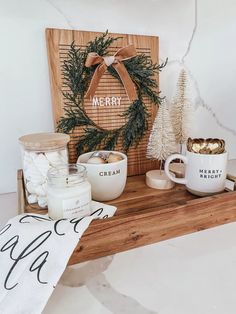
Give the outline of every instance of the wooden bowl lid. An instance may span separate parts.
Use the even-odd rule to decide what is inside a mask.
[[[60,133],[37,133],[33,134],[25,135],[19,138],[19,142],[25,149],[32,150],[51,150],[60,148],[66,146],[70,139],[70,136],[66,134]]]

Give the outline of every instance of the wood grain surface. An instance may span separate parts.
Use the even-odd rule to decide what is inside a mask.
[[[98,32],[79,31],[56,29],[47,29],[46,32],[51,89],[55,128],[60,118],[64,113],[64,104],[65,100],[61,91],[69,91],[63,78],[62,67],[64,61],[67,57],[68,51],[73,40],[78,48],[84,49],[89,41],[102,34]],[[121,97],[121,105],[108,107],[104,106],[92,106],[91,100],[85,100],[84,107],[88,115],[101,127],[107,129],[113,129],[122,126],[126,121],[126,117],[119,115],[124,112],[130,105],[129,101],[122,84],[107,71],[100,80],[95,96],[100,97]],[[158,162],[150,160],[146,158],[146,149],[151,127],[157,111],[157,107],[146,97],[143,98],[150,114],[149,121],[149,130],[136,148],[131,148],[128,154],[128,175],[142,174],[149,170],[154,169],[158,167]],[[111,45],[109,50],[109,54],[114,54],[119,48],[127,46],[129,44],[134,44],[138,54],[145,54],[151,58],[154,63],[157,63],[159,59],[158,52],[159,48],[158,37],[152,36],[148,36],[121,34],[117,34],[111,33],[110,35],[116,37],[122,37]],[[69,147],[70,162],[76,162],[78,156],[76,150],[75,146],[79,138],[84,132],[84,126],[76,129],[71,133],[71,139]],[[119,140],[116,149],[122,151],[121,144]],[[157,81],[160,78],[156,77]]]
[[[114,217],[102,220],[93,221],[85,233],[72,255],[69,261],[70,265],[104,256],[110,255],[138,247],[194,232],[217,226],[223,224],[236,221],[236,191],[232,192],[225,192],[220,194],[202,198],[199,198],[187,192],[183,185],[177,185],[171,190],[157,190],[147,187],[145,183],[145,176],[137,176],[129,177],[124,193],[117,199],[106,203],[117,206],[117,211]],[[19,205],[19,208],[24,207],[26,212],[45,214],[47,210],[39,210],[36,205],[30,207],[24,199],[24,204]],[[19,172],[18,179],[18,191],[21,191],[20,184],[23,188],[22,172]],[[22,201],[22,197],[19,197],[19,201]]]

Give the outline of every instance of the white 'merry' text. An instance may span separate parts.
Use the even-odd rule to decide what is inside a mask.
[[[117,97],[113,96],[111,97],[93,97],[92,104],[92,106],[101,106],[99,107],[108,106],[120,106],[121,104],[121,97]]]

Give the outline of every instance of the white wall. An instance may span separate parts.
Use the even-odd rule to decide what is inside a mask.
[[[191,76],[191,97],[196,109],[197,130],[193,133],[198,136],[218,136],[226,138],[231,157],[236,157],[236,127],[235,123],[236,109],[235,103],[236,97],[236,46],[235,42],[236,34],[236,0],[230,0],[98,0],[0,0],[0,38],[1,42],[0,57],[0,152],[0,193],[15,191],[15,183],[16,169],[21,166],[20,153],[17,141],[18,137],[24,134],[36,132],[53,131],[53,126],[46,49],[44,31],[46,27],[68,28],[103,31],[108,28],[111,32],[118,32],[156,35],[160,36],[160,52],[162,60],[169,56],[170,63],[161,75],[161,89],[169,100],[173,96],[177,76],[181,67],[185,65]],[[180,62],[185,55],[184,64]]]

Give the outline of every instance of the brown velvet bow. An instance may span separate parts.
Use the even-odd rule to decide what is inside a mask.
[[[108,66],[112,65],[117,72],[123,84],[130,101],[133,101],[137,99],[137,94],[135,86],[125,66],[122,61],[127,60],[136,56],[136,51],[133,45],[128,46],[120,49],[112,56],[105,56],[101,57],[96,53],[92,52],[88,54],[85,65],[86,67],[90,67],[94,65],[99,64],[96,69],[94,73],[85,97],[86,98],[92,98],[94,95],[99,82],[102,76],[105,72]]]

